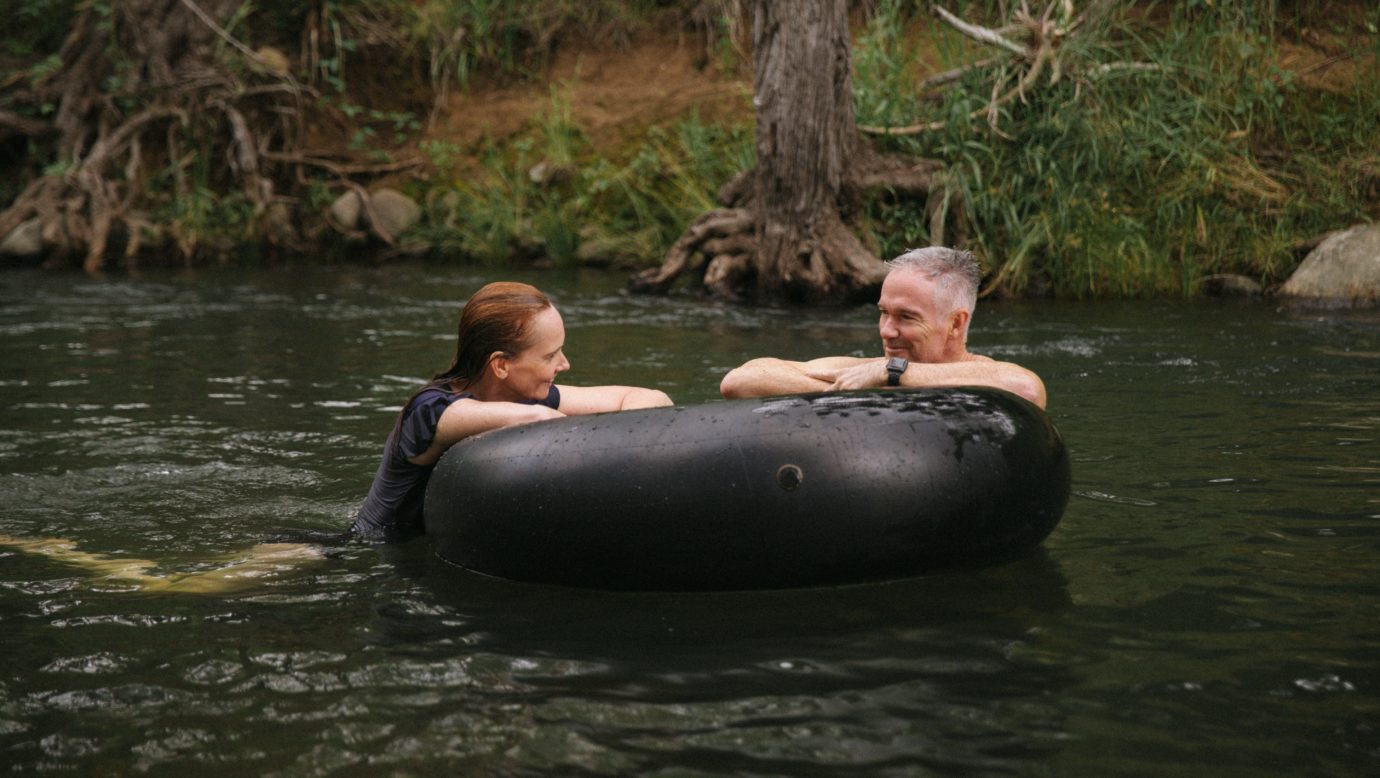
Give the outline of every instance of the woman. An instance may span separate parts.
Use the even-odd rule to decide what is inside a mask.
[[[671,399],[662,391],[626,386],[575,387],[554,384],[557,375],[571,367],[563,352],[565,334],[562,319],[548,298],[533,285],[499,281],[482,287],[465,305],[459,323],[456,354],[451,366],[410,397],[396,420],[374,481],[353,525],[353,533],[370,540],[397,540],[424,532],[422,510],[426,486],[434,466],[445,450],[459,441],[485,431],[566,416],[671,405]]]

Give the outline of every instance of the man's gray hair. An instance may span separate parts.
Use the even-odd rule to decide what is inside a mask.
[[[885,263],[892,271],[905,270],[919,273],[934,282],[945,299],[937,301],[950,312],[964,307],[971,314],[975,308],[982,275],[980,264],[971,252],[944,247],[933,246],[909,250]]]

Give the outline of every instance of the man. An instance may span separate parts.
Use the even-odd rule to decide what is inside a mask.
[[[981,276],[980,267],[970,252],[938,247],[911,250],[886,263],[891,268],[881,287],[879,329],[885,356],[875,358],[825,357],[801,363],[771,358],[754,359],[728,373],[721,383],[721,393],[728,398],[736,398],[892,386],[916,387],[989,386],[1015,393],[1044,409],[1047,396],[1042,382],[1033,372],[1012,363],[1000,362],[967,351],[966,340]]]

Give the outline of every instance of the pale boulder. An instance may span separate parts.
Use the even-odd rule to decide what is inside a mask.
[[[1325,305],[1364,306],[1380,304],[1380,225],[1360,225],[1331,235],[1313,250],[1277,292],[1280,297],[1292,301]]]
[[[361,216],[363,205],[360,195],[354,190],[349,190],[344,193],[333,202],[329,208],[329,215],[333,223],[341,229],[347,232],[355,231],[361,229]]]
[[[42,236],[42,227],[41,220],[35,217],[21,223],[0,242],[0,255],[6,255],[27,258],[37,257],[42,254],[44,248]]]
[[[393,189],[381,188],[370,193],[370,204],[367,215],[370,219],[370,228],[377,236],[386,241],[391,242],[419,222],[422,213],[419,205],[409,197]]]

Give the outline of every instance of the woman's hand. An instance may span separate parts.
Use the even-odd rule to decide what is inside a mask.
[[[587,387],[560,385],[560,410],[568,415],[578,415],[667,406],[674,404],[666,393],[659,390],[619,385]]]
[[[622,400],[619,410],[630,410],[643,408],[664,407],[673,405],[671,398],[663,391],[632,386]]]

